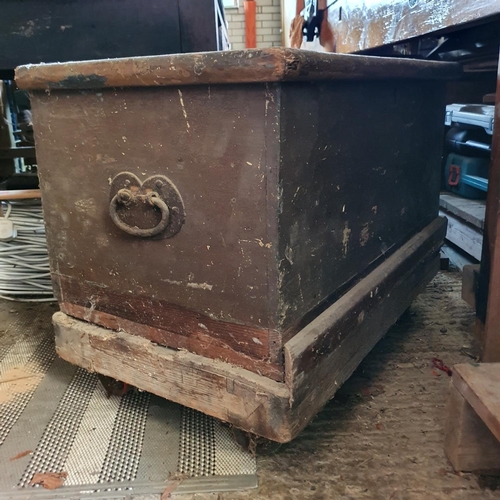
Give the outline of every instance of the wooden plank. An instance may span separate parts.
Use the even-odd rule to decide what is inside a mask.
[[[444,445],[445,452],[456,471],[471,472],[498,471],[500,467],[500,444],[495,437],[470,405],[451,382],[449,395],[446,408],[445,440]]]
[[[461,250],[454,246],[446,245],[446,242],[441,249],[442,253],[449,258],[451,263],[457,268],[462,271],[465,266],[474,264],[475,260],[474,258],[466,254]]]
[[[492,141],[492,152],[489,177],[489,186],[487,197],[485,224],[480,273],[476,298],[476,309],[477,319],[475,333],[482,346],[482,361],[489,362],[500,362],[500,215],[500,129],[498,117],[500,116],[500,65],[499,67],[496,95],[497,99],[495,111],[495,126]]]
[[[85,320],[112,330],[118,331],[123,330],[152,341],[160,345],[195,352],[210,359],[218,359],[244,368],[277,381],[283,381],[283,367],[275,361],[273,364],[269,360],[269,345],[267,332],[231,323],[216,322],[207,317],[187,311],[180,311],[168,304],[154,307],[149,306],[147,313],[150,317],[158,320],[159,326],[153,326],[139,322],[144,315],[139,306],[137,308],[137,317],[133,320],[117,315],[110,314],[91,307],[82,307],[69,302],[62,302],[60,305],[61,311],[73,317]],[[172,323],[172,319],[180,325],[176,330]],[[99,307],[106,307],[106,303],[100,303]],[[130,304],[130,299],[124,296],[122,300],[127,300]],[[103,296],[99,298],[107,299],[109,297]],[[98,297],[95,293],[90,297]]]
[[[481,255],[483,239],[483,234],[476,228],[464,222],[463,220],[448,212],[440,211],[440,215],[448,219],[448,227],[446,237],[447,240],[456,245],[477,260],[481,260]]]
[[[427,80],[456,79],[461,73],[460,65],[453,63],[427,61],[320,53],[295,49],[271,48],[211,53],[185,54],[77,62],[62,64],[27,65],[16,68],[16,82],[19,88],[27,90],[42,89],[77,89],[88,88],[196,85],[222,83],[254,83],[258,82],[368,79],[383,80],[391,78]]]
[[[500,441],[500,363],[479,363],[474,364],[460,364],[454,366],[452,380],[454,385],[460,393],[467,401],[496,438]]]
[[[445,221],[437,218],[368,276],[356,285],[333,305],[285,344],[285,379],[293,395],[294,418],[291,424],[297,427],[292,431],[293,435],[305,425],[304,421],[323,406],[355,369],[364,357],[411,303],[420,290],[436,273],[439,268],[439,250],[445,234]]]
[[[343,53],[350,53],[387,45],[443,30],[453,30],[459,27],[463,28],[466,23],[487,22],[489,16],[500,14],[500,4],[495,0],[477,0],[473,2],[466,0],[437,0],[431,1],[385,0],[374,2],[368,2],[364,0],[341,0],[328,10],[328,18],[336,39],[336,51]]]
[[[450,213],[460,218],[481,230],[484,229],[484,223],[486,207],[486,200],[472,200],[464,198],[454,194],[446,194],[442,193],[440,196],[440,207]]]
[[[462,299],[470,306],[475,309],[476,305],[476,297],[477,285],[479,273],[480,265],[478,264],[471,265],[465,265],[462,270]]]
[[[62,358],[85,369],[115,378],[167,399],[198,410],[272,440],[287,442],[291,439],[284,416],[289,405],[289,392],[285,385],[229,364],[213,360],[184,351],[158,346],[147,340],[124,332],[115,332],[75,319],[59,312],[53,318],[56,336],[56,351]]]
[[[179,25],[181,41],[181,49],[179,52],[185,53],[190,52],[197,52],[214,51],[218,50],[218,27],[216,23],[215,5],[217,0],[178,0],[178,5]],[[174,53],[172,50],[167,53]]]

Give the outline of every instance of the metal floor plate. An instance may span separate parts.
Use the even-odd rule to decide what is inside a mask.
[[[108,397],[97,376],[67,363],[56,356],[50,319],[51,310],[46,304],[17,308],[3,335],[9,333],[0,346],[0,462],[2,466],[0,477],[0,498],[46,499],[51,498],[120,498],[143,494],[161,493],[172,477],[182,478],[175,493],[223,491],[257,487],[256,459],[237,445],[229,428],[219,421],[198,412],[167,401],[148,393],[135,390],[121,396]],[[56,472],[66,471],[67,477],[62,487],[51,491],[29,485],[35,473]]]

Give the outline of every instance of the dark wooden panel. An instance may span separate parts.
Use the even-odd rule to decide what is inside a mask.
[[[328,10],[328,18],[335,35],[337,52],[346,53],[356,52],[397,42],[449,28],[455,28],[459,25],[475,22],[496,14],[500,14],[500,3],[496,0],[435,0],[430,2],[425,0],[385,0],[374,2],[368,2],[364,0],[341,0]]]
[[[366,84],[355,82],[319,83],[313,84],[297,83],[284,85],[282,99],[282,135],[280,180],[282,209],[279,217],[280,307],[280,326],[293,332],[301,326],[297,321],[382,256],[387,255],[437,216],[438,209],[443,126],[442,114],[435,111],[444,109],[443,89],[440,83],[389,81]]]
[[[437,220],[419,233],[378,268],[354,287],[341,299],[285,345],[285,359],[286,381],[292,392],[291,435],[296,435],[313,415],[327,402],[354,371],[361,361],[388,329],[399,318],[419,292],[435,275],[439,268],[439,248],[443,240],[445,227],[442,220]],[[338,345],[338,335],[344,340]]]
[[[16,84],[22,89],[71,88],[75,89],[132,86],[136,87],[151,86],[171,86],[201,84],[270,82],[281,81],[344,80],[376,80],[399,79],[434,80],[456,78],[462,73],[458,64],[416,60],[318,53],[311,51],[278,48],[201,54],[184,54],[160,57],[148,57],[136,59],[120,59],[109,61],[90,61],[60,65],[23,66],[16,69]]]
[[[93,91],[36,92],[33,99],[38,160],[52,269],[57,276],[67,276],[116,299],[112,310],[98,299],[95,307],[102,312],[129,318],[137,314],[132,296],[158,303],[166,302],[218,320],[269,330],[269,349],[265,358],[275,358],[281,346],[274,335],[276,302],[271,283],[276,272],[270,264],[275,261],[276,239],[270,215],[276,212],[275,197],[268,197],[268,192],[277,190],[273,174],[266,176],[267,169],[278,164],[277,87],[272,85],[257,84],[237,86],[132,89]],[[163,173],[176,185],[184,200],[186,219],[181,231],[172,238],[158,240],[133,237],[116,227],[109,216],[110,180],[123,171],[133,172],[141,179]],[[262,339],[249,339],[260,353]],[[230,330],[226,330],[226,343],[232,343]],[[147,324],[158,326],[153,319]],[[84,296],[92,303],[93,296]]]
[[[173,53],[182,52],[179,14],[178,9],[178,0],[149,0],[145,2],[138,0],[26,0],[20,1],[0,0],[0,69],[14,68],[21,64],[64,61]],[[213,0],[206,0],[198,4],[194,16],[203,15],[207,5],[213,10]],[[215,35],[215,20],[211,21],[212,31]],[[192,1],[182,0],[188,5]],[[205,18],[208,24],[212,18]]]
[[[483,347],[482,356],[482,361],[489,362],[500,362],[500,216],[500,128],[499,124],[500,110],[500,66],[497,82],[495,117],[495,125],[492,143],[492,154],[490,167],[483,240],[480,271],[476,299],[476,311],[477,315],[476,330],[476,335]]]
[[[216,22],[215,0],[179,0],[178,4],[180,28],[181,48],[181,52],[196,52],[213,51],[218,50],[218,29]]]

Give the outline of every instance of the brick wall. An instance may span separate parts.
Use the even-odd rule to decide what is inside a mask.
[[[256,25],[256,32],[257,48],[263,48],[282,45],[281,22],[281,0],[255,0],[257,4]],[[245,49],[245,21],[243,4],[243,0],[239,0],[240,8],[226,8],[225,10],[228,23],[228,34],[232,50]]]

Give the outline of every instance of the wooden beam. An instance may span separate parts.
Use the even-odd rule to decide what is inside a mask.
[[[500,118],[500,66],[497,83],[494,135],[492,141],[492,158],[490,169],[486,208],[485,223],[480,272],[476,297],[476,309],[477,319],[475,333],[482,346],[481,359],[486,362],[500,362]]]
[[[274,48],[143,57],[50,64],[22,66],[16,68],[16,84],[22,90],[70,89],[118,87],[149,87],[187,85],[272,82],[285,81],[328,81],[333,79],[349,81],[363,79],[378,80],[399,79],[426,80],[447,80],[459,78],[462,73],[459,64],[448,62],[424,61],[396,58],[383,58],[323,53],[294,49]]]
[[[28,199],[41,199],[41,193],[40,189],[27,189],[25,190],[6,190],[0,191],[0,200],[5,201],[19,200]]]
[[[289,404],[289,392],[285,385],[230,364],[196,355],[183,350],[176,350],[156,345],[144,338],[123,332],[115,332],[68,316],[58,311],[53,317],[56,339],[56,350],[63,359],[89,370],[117,379],[170,400],[198,410],[272,440],[286,442],[292,438],[288,433],[286,420],[282,418]]]

